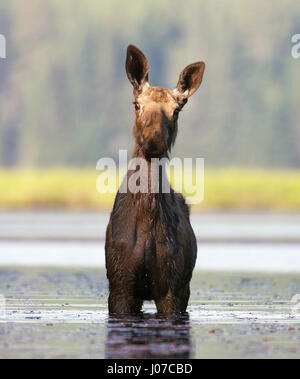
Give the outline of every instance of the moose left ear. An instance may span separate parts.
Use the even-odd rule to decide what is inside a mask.
[[[128,78],[136,91],[141,92],[148,81],[149,64],[143,53],[136,47],[130,44],[127,49],[126,66],[126,70]]]
[[[202,81],[205,68],[205,62],[198,62],[192,64],[188,66],[181,72],[177,86],[174,92],[182,96],[186,99],[193,95],[199,87]]]

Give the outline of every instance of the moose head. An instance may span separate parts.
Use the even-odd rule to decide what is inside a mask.
[[[134,135],[136,142],[142,150],[146,158],[159,158],[165,156],[175,142],[178,126],[177,127],[179,113],[187,102],[188,98],[195,93],[201,84],[205,68],[204,62],[197,62],[189,65],[181,72],[177,86],[174,90],[169,90],[159,87],[152,87],[149,83],[149,64],[145,56],[139,49],[132,45],[127,48],[126,68],[127,76],[133,87],[135,112]]]

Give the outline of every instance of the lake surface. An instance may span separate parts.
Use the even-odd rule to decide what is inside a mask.
[[[193,213],[191,217],[192,224],[196,235],[200,242],[278,242],[300,243],[300,214],[250,213],[249,214],[237,213],[233,214],[229,213],[205,214],[207,213]],[[0,212],[0,240],[60,240],[103,241],[105,237],[105,232],[109,217],[109,213],[93,212],[48,212]]]
[[[198,242],[198,258],[196,268],[200,270],[228,270],[286,272],[300,272],[300,215],[294,214],[226,214],[192,214],[192,223]],[[0,266],[47,266],[104,267],[104,246],[105,232],[109,216],[109,213],[47,212],[1,212],[0,217]]]
[[[288,244],[281,243],[277,244],[265,243],[198,243],[198,256],[196,266],[197,270],[239,271],[270,272],[296,272],[300,273],[300,244]],[[56,242],[52,241],[48,242],[43,241],[35,242],[22,241],[20,242],[8,242],[0,241],[0,266],[22,266],[31,267],[35,266],[66,267],[78,267],[103,268],[105,265],[104,242]]]
[[[293,302],[294,295],[300,292],[300,279],[298,275],[219,273],[197,271],[193,276],[191,297],[187,315],[170,318],[156,317],[154,303],[145,303],[143,316],[107,317],[107,284],[104,270],[86,269],[5,268],[0,270],[0,293],[2,293],[2,314],[0,308],[0,358],[179,358],[242,358],[279,357],[300,358],[300,303]]]
[[[284,358],[300,358],[300,215],[240,214],[223,214],[193,215],[192,221],[198,242],[198,259],[192,282],[192,290],[188,314],[167,319],[156,317],[154,303],[145,302],[143,314],[129,317],[109,317],[107,311],[107,282],[104,269],[104,236],[109,214],[88,213],[29,212],[25,213],[0,213],[0,358],[221,358]]]

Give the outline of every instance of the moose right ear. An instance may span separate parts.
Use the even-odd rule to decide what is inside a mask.
[[[181,72],[177,86],[175,90],[176,94],[180,94],[184,99],[186,99],[193,95],[199,87],[202,81],[205,68],[205,62],[196,62],[188,66]]]
[[[143,88],[148,81],[149,63],[144,55],[139,49],[132,45],[129,45],[127,49],[126,66],[126,72],[129,80],[133,86],[138,92],[142,92]]]

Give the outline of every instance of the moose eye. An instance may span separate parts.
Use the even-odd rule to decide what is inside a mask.
[[[136,112],[137,111],[140,109],[140,105],[136,102],[133,103],[135,107]]]

